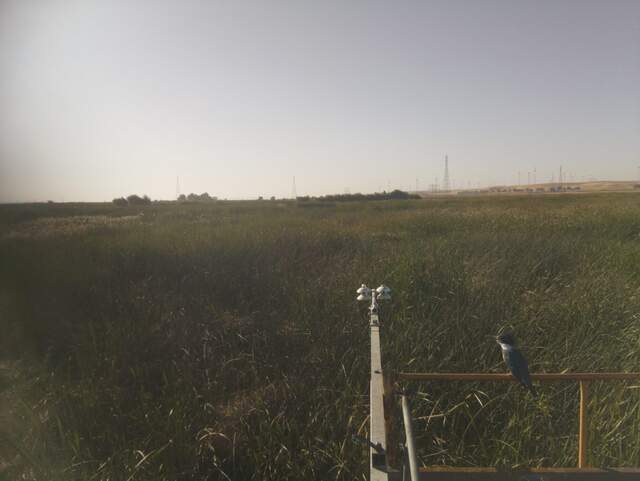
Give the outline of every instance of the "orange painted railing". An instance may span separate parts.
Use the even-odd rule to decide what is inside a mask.
[[[587,441],[587,408],[589,383],[593,381],[628,380],[640,380],[640,373],[599,372],[601,373],[541,373],[531,374],[531,379],[541,381],[578,381],[580,392],[579,417],[579,429],[578,468],[587,468],[587,454],[588,450]],[[406,381],[510,381],[514,382],[518,381],[510,374],[494,373],[411,373],[403,372],[398,374],[398,379]]]

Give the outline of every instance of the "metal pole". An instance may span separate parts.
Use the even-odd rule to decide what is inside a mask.
[[[410,477],[411,478],[408,466],[409,466],[408,456],[407,449],[406,445],[404,445],[402,451],[403,458],[402,465],[402,481],[411,481]]]
[[[403,394],[401,398],[403,414],[403,418],[405,430],[406,444],[408,455],[410,468],[411,478],[412,481],[419,481],[419,474],[412,429],[412,420],[407,396]]]
[[[394,473],[398,472],[390,469],[387,457],[387,431],[385,411],[385,391],[380,342],[380,321],[378,311],[378,300],[390,299],[390,289],[383,285],[374,290],[363,284],[356,292],[358,301],[366,301],[370,299],[369,314],[371,352],[370,395],[370,415],[369,419],[370,425],[369,435],[370,467],[370,474],[369,481],[389,481]]]
[[[580,391],[579,420],[579,441],[578,464],[579,469],[587,467],[587,446],[588,442],[587,425],[587,412],[588,392],[588,381],[580,381],[579,385]]]
[[[380,341],[380,327],[378,313],[378,307],[375,292],[372,292],[371,304],[369,308],[370,314],[371,358],[370,399],[370,439],[371,443],[370,452],[370,481],[388,481],[388,476],[386,472],[387,467],[386,452],[387,445],[386,438],[386,431],[384,411],[384,387]],[[374,446],[378,447],[381,451],[380,453]]]

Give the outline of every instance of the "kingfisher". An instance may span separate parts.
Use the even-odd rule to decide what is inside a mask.
[[[512,375],[517,379],[519,383],[530,391],[533,397],[537,397],[536,391],[532,384],[528,367],[528,364],[521,352],[516,346],[516,342],[512,333],[504,333],[496,336],[496,342],[500,345],[502,352],[502,356]]]

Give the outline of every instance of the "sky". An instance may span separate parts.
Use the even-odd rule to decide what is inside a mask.
[[[178,177],[180,193],[205,192],[223,198],[291,197],[294,177],[298,196],[401,189],[425,189],[443,178],[445,154],[454,187],[513,184],[535,174],[537,182],[555,180],[562,165],[567,180],[599,179],[636,180],[640,173],[640,0],[396,0],[392,1],[178,0],[0,0],[0,202],[53,201],[103,201],[136,192],[157,199],[175,199]]]

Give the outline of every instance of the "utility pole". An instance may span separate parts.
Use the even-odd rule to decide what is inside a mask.
[[[443,191],[448,192],[450,189],[450,181],[448,163],[448,155],[445,155],[445,165],[443,181]]]
[[[295,200],[297,199],[297,195],[296,180],[295,176],[293,176],[292,189],[292,196],[293,200]]]

